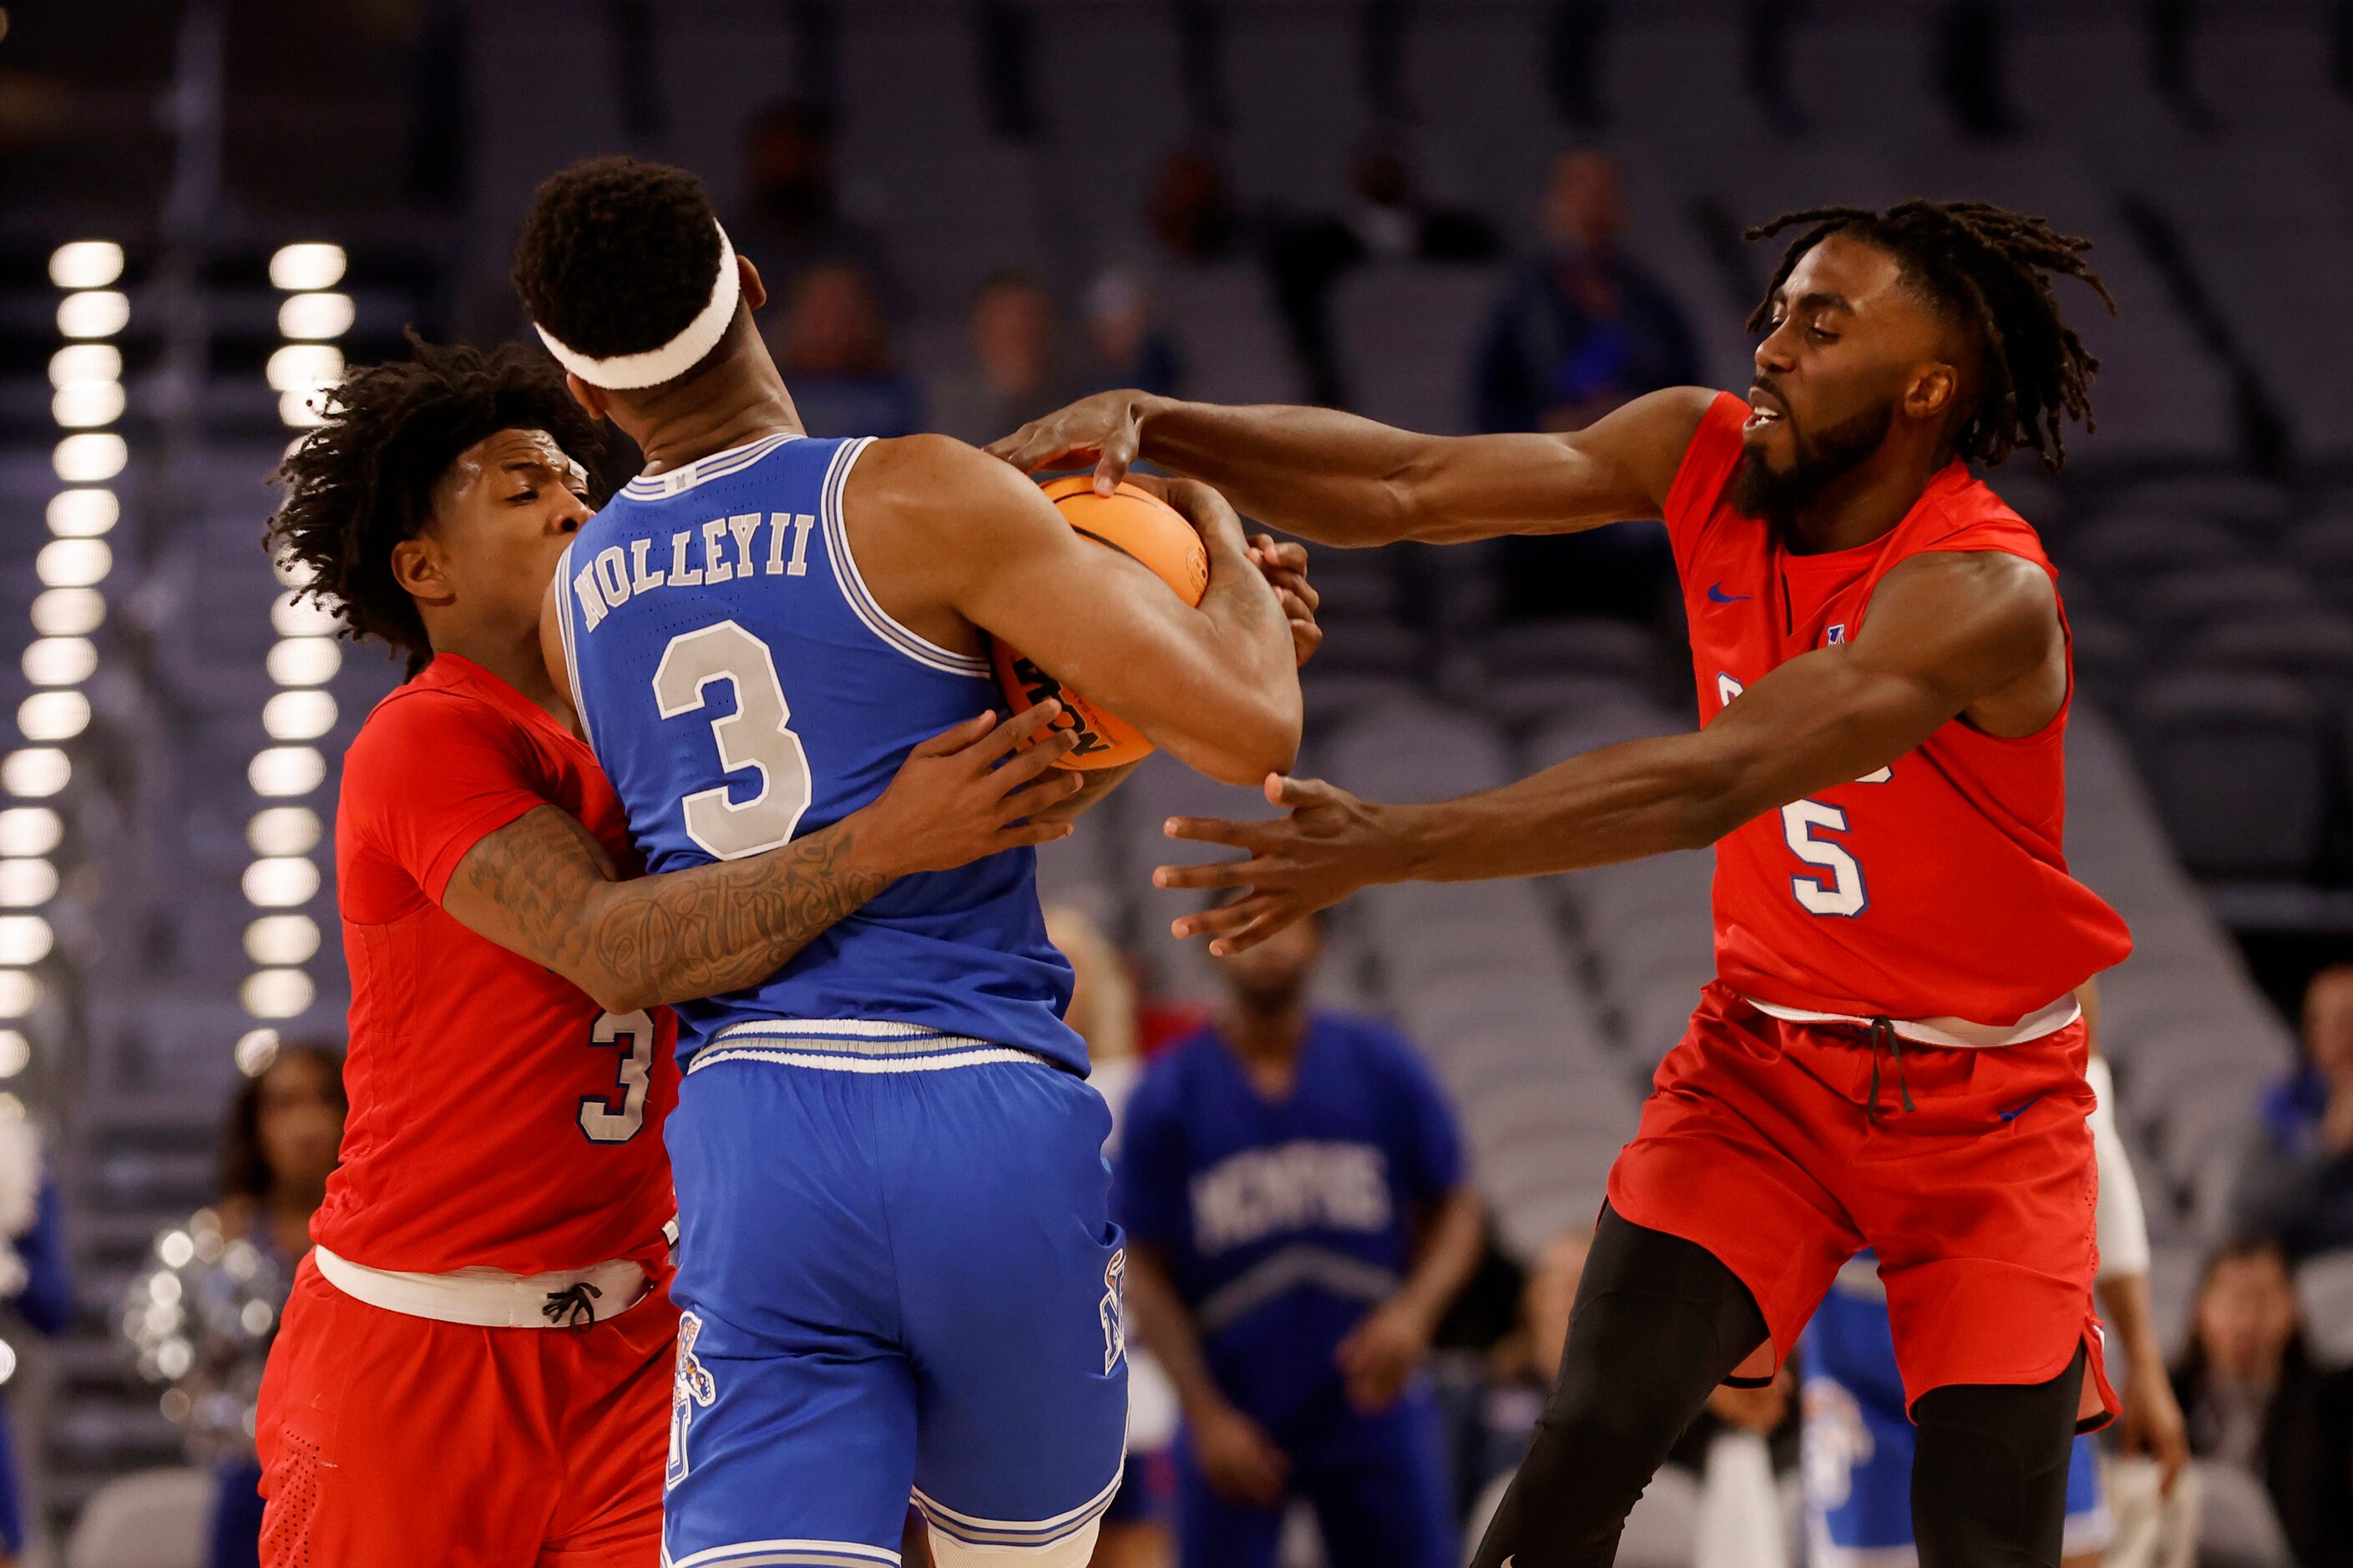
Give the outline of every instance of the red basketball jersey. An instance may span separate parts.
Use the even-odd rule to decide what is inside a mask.
[[[2131,951],[2120,916],[2068,874],[2063,850],[2066,704],[2045,728],[2022,739],[1997,739],[1956,718],[1888,768],[1756,818],[1718,842],[1714,899],[1718,975],[1736,991],[1758,1001],[1802,1010],[1903,1019],[1953,1017],[2004,1027],[2058,1000]],[[1768,524],[1734,510],[1726,494],[1742,452],[1746,403],[1724,394],[1709,408],[1681,464],[1664,509],[1688,615],[1703,724],[1782,661],[1858,635],[1875,585],[1900,562],[1921,552],[1995,550],[2020,555],[2056,575],[2034,531],[1957,460],[1939,473],[1893,531],[1871,544],[1815,556],[1788,553]]]
[[[338,897],[352,988],[346,1077],[350,1108],[341,1163],[311,1227],[313,1238],[347,1260],[385,1270],[440,1272],[480,1265],[524,1275],[631,1258],[654,1271],[667,1251],[660,1231],[674,1211],[661,1124],[675,1099],[674,1023],[666,1008],[616,1018],[556,973],[476,934],[444,911],[438,900],[461,858],[486,836],[545,804],[576,816],[625,871],[635,868],[621,806],[586,744],[511,687],[470,661],[446,652],[374,710],[346,755],[336,831]]]

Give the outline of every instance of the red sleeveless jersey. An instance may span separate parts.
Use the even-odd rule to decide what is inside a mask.
[[[2131,951],[2122,918],[2068,873],[2063,851],[2066,704],[2043,730],[2020,740],[1990,737],[1956,718],[1888,768],[1747,822],[1717,844],[1714,899],[1718,976],[1753,1000],[1806,1011],[1906,1019],[1953,1017],[2004,1027],[2058,1000]],[[1928,551],[2000,551],[2028,559],[2057,577],[2033,530],[1957,460],[1937,475],[1891,533],[1865,546],[1818,555],[1788,554],[1766,521],[1736,511],[1726,496],[1742,452],[1746,404],[1727,394],[1713,403],[1684,454],[1664,510],[1686,605],[1703,724],[1757,679],[1789,658],[1857,636],[1876,584],[1904,559]]]
[[[630,1258],[656,1273],[668,1249],[660,1231],[675,1211],[661,1124],[676,1096],[675,1025],[667,1008],[614,1017],[562,976],[477,934],[443,910],[439,900],[459,863],[481,838],[548,804],[576,816],[625,871],[636,865],[620,805],[586,746],[537,706],[477,664],[446,653],[377,705],[347,751],[336,827],[337,893],[352,986],[346,1080],[350,1107],[341,1160],[311,1229],[314,1239],[348,1261],[381,1269],[440,1273],[478,1265],[525,1275]]]

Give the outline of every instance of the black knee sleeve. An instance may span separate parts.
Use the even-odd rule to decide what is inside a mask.
[[[1766,1335],[1763,1319],[1746,1287],[1713,1256],[1691,1242],[1632,1225],[1606,1208],[1583,1276],[1559,1376],[1525,1459],[1472,1563],[1479,1568],[1600,1568],[1611,1562],[1627,1514],[1711,1391]]]
[[[1914,1412],[1918,1429],[1911,1498],[1921,1568],[2056,1568],[2061,1557],[2066,1489],[2084,1360],[2081,1349],[2066,1371],[2049,1382],[2031,1385],[1955,1385],[1932,1390],[1917,1400]]]

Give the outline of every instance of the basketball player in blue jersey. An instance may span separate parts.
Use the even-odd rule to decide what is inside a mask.
[[[683,1231],[674,1297],[682,1310],[666,1493],[665,1557],[678,1568],[895,1564],[911,1489],[938,1564],[1082,1565],[1120,1476],[1125,1404],[1123,1237],[1108,1218],[1104,1102],[1084,1084],[1084,1047],[1063,1022],[1071,971],[1044,935],[1028,849],[886,885],[764,984],[679,1008],[686,1079],[669,1134]],[[571,542],[545,606],[543,636],[651,872],[754,855],[822,826],[873,797],[913,744],[1001,701],[984,657],[984,634],[1004,637],[1186,763],[1225,781],[1254,784],[1293,761],[1302,721],[1287,572],[1255,559],[1230,507],[1199,486],[1168,489],[1208,550],[1208,592],[1191,608],[1139,563],[1080,537],[1027,479],[947,438],[808,439],[750,314],[765,298],[755,268],[734,256],[698,182],[677,169],[612,158],[575,165],[541,186],[520,243],[514,278],[534,323],[583,404],[634,437],[648,465]]]
[[[1886,1295],[1873,1256],[1866,1251],[1843,1268],[1805,1332],[1801,1349],[1805,1505],[1810,1568],[1909,1568],[1919,1561],[1909,1500],[1917,1435],[1907,1412]],[[2092,1032],[2092,1056],[2087,1076],[2098,1100],[2090,1119],[2098,1173],[2095,1226],[2099,1253],[2097,1291],[2130,1370],[2120,1423],[2126,1448],[2155,1458],[2167,1490],[2189,1456],[2184,1421],[2169,1381],[2148,1293],[2149,1239],[2135,1173],[2116,1123],[2113,1074],[2097,1050],[2098,989],[2094,982],[2076,993]],[[2095,1568],[2116,1534],[2100,1474],[2098,1437],[2077,1436],[2066,1479],[2062,1568]]]

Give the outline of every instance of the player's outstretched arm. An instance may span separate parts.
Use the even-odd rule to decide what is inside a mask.
[[[987,448],[1025,471],[1094,463],[1098,488],[1107,489],[1138,459],[1215,485],[1247,516],[1313,541],[1340,546],[1372,546],[1407,540],[1445,544],[1510,535],[1577,531],[1617,521],[1659,517],[1680,460],[1715,393],[1704,388],[1679,386],[1637,398],[1581,431],[1561,435],[1513,434],[1447,438],[1409,432],[1335,410],[1275,405],[1232,406],[1185,402],[1129,390],[1099,394],[1038,419]]]
[[[1060,707],[1050,701],[1004,721],[984,713],[916,747],[881,795],[865,808],[766,854],[625,881],[583,824],[554,804],[537,808],[480,840],[459,861],[441,897],[446,910],[477,933],[563,974],[612,1013],[717,994],[760,982],[902,875],[955,868],[988,854],[1067,837],[1071,826],[1050,815],[1079,789],[1078,774],[1047,770],[1073,742],[1046,732]]]
[[[1290,767],[1303,722],[1296,647],[1283,601],[1256,559],[1231,507],[1208,487],[1183,481],[1151,481],[1199,531],[1209,556],[1208,585],[1199,607],[1188,606],[1144,565],[1073,531],[1035,484],[969,447],[943,437],[921,437],[878,444],[851,472],[847,500],[860,564],[874,583],[876,563],[884,563],[891,595],[951,611],[988,634],[1009,641],[1071,688],[1101,703],[1193,768],[1227,782],[1254,784]]]
[[[2013,555],[1980,552],[1925,554],[1898,565],[1879,586],[1862,633],[1851,643],[1807,653],[1773,669],[1695,733],[1632,742],[1582,754],[1511,785],[1451,801],[1399,806],[1364,801],[1321,781],[1271,780],[1268,795],[1288,814],[1262,824],[1172,819],[1169,836],[1235,846],[1247,858],[1159,869],[1155,881],[1164,888],[1250,888],[1242,899],[1174,922],[1178,936],[1209,935],[1213,952],[1237,951],[1367,884],[1408,880],[1467,880],[1552,873],[1709,845],[1759,815],[1895,763],[1946,722],[1985,701],[2050,684],[2063,647],[2052,584],[2040,567]]]

